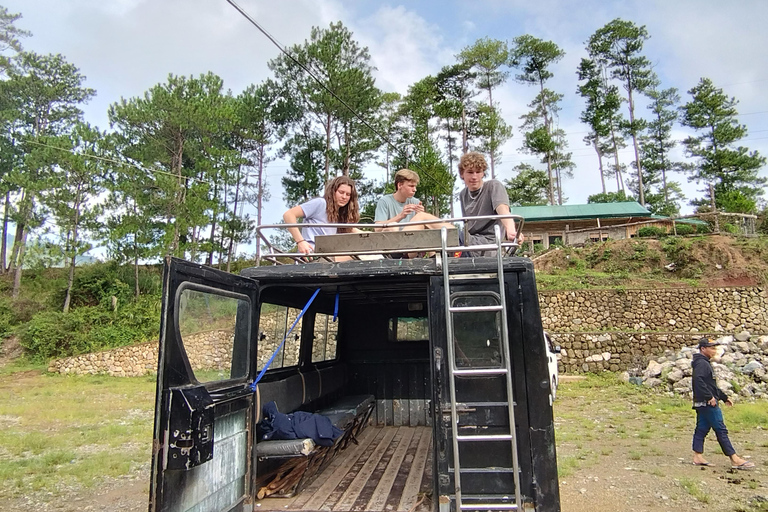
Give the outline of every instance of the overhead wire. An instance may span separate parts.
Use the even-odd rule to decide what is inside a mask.
[[[388,137],[382,134],[351,106],[341,98],[310,70],[308,66],[298,60],[249,14],[233,0],[225,0],[255,27],[277,47],[280,52],[297,65],[321,87],[338,101],[355,117],[382,141],[389,147],[398,152],[406,153],[390,141]],[[414,163],[414,169],[424,174],[433,180],[437,185],[438,181],[430,172]]]
[[[176,178],[182,177],[186,180],[194,181],[205,184],[212,185],[212,181],[204,180],[191,176],[182,176],[158,169],[150,168],[146,168],[130,162],[117,160],[110,158],[97,155],[87,154],[79,154],[85,157],[103,161],[120,165],[126,165],[148,173],[164,174]],[[74,154],[78,154],[73,149],[56,146],[31,140],[27,140],[24,142],[31,144]]]

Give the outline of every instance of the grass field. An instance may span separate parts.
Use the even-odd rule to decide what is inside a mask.
[[[706,443],[708,458],[718,466],[702,469],[689,464],[693,413],[687,400],[649,392],[643,388],[622,383],[613,375],[607,374],[561,385],[555,407],[556,430],[562,509],[567,512],[594,510],[629,511],[708,510],[736,512],[768,511],[768,464],[768,402],[742,403],[725,410],[726,420],[739,453],[751,456],[759,468],[749,473],[731,470],[711,435]],[[95,376],[69,377],[45,374],[40,367],[15,365],[0,370],[0,510],[49,510],[68,511],[97,510],[146,510],[155,384],[154,377],[124,378]]]

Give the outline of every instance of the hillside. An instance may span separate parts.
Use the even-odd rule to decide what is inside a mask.
[[[15,358],[23,351],[33,360],[41,363],[53,358],[116,347],[156,338],[160,319],[160,266],[141,267],[139,282],[141,298],[133,298],[134,280],[132,267],[120,267],[112,263],[97,263],[78,268],[73,291],[73,309],[66,314],[60,312],[66,281],[65,268],[38,269],[25,272],[21,296],[15,301],[11,299],[11,276],[0,276],[0,364]],[[580,247],[556,248],[533,257],[539,290],[561,290],[595,288],[629,289],[634,288],[721,286],[760,286],[768,284],[768,238],[739,239],[725,236],[701,236],[691,238],[671,237],[659,240],[645,239],[610,241]],[[238,261],[238,268],[251,265],[251,261]]]
[[[539,289],[632,288],[678,287],[685,286],[760,286],[768,283],[768,238],[735,238],[727,236],[713,235],[686,238],[680,237],[670,237],[659,240],[653,239],[637,239],[610,241],[579,247],[555,248],[533,257]]]

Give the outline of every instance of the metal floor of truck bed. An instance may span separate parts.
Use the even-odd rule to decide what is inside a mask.
[[[257,501],[254,507],[255,511],[279,510],[284,511],[348,511],[427,512],[432,510],[432,427],[379,427],[369,426],[359,435],[359,445],[351,444],[303,490],[293,498],[267,498]]]

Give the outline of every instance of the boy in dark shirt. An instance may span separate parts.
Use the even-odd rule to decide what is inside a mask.
[[[691,363],[693,371],[692,383],[693,391],[693,408],[698,416],[692,444],[693,454],[693,464],[701,466],[710,466],[703,455],[704,440],[710,429],[714,430],[719,444],[724,454],[729,457],[733,469],[750,469],[755,467],[754,463],[748,461],[737,455],[728,437],[728,432],[723,420],[722,412],[718,404],[721,399],[728,407],[733,405],[727,395],[717,387],[710,360],[716,353],[718,344],[706,338],[701,338],[698,343],[699,353],[694,355]]]

